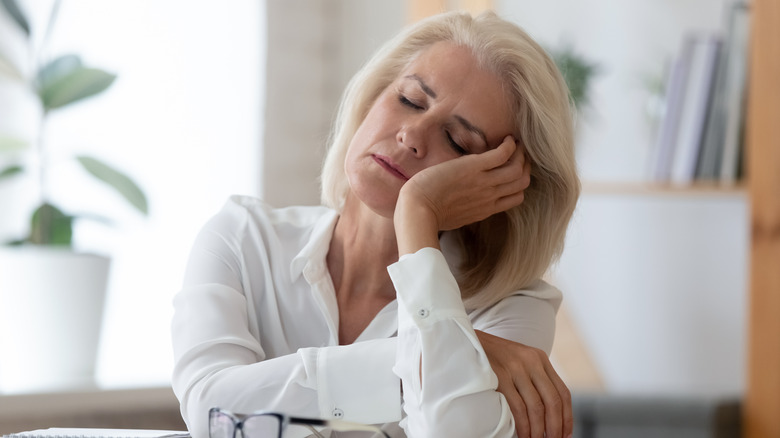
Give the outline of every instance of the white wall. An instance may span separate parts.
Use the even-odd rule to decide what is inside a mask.
[[[564,255],[553,271],[553,282],[564,291],[566,308],[602,377],[607,390],[620,393],[707,394],[740,394],[745,386],[746,329],[749,207],[744,193],[733,192],[728,194],[630,193],[586,193],[582,196],[573,220]]]
[[[114,228],[83,222],[76,228],[76,242],[81,250],[109,253],[114,258],[98,370],[99,383],[107,387],[168,383],[172,364],[169,330],[172,296],[180,286],[188,251],[199,228],[233,193],[259,194],[260,145],[262,136],[263,71],[265,26],[263,2],[244,0],[217,2],[202,0],[85,0],[63,2],[50,53],[77,52],[89,64],[117,73],[118,79],[106,93],[52,115],[46,138],[57,159],[53,196],[66,210],[96,212],[115,220]],[[114,164],[138,181],[149,198],[151,216],[144,219],[72,164],[68,157],[75,153],[88,153]],[[33,138],[36,113],[28,97],[19,88],[0,79],[0,115],[14,114],[14,120],[0,118],[0,130],[9,129],[22,137]],[[0,189],[3,221],[0,238],[23,233],[33,198],[29,195],[35,184],[22,179]],[[35,15],[33,26],[40,26],[52,2],[36,0],[20,2]],[[6,18],[0,24],[3,46],[20,47]]]
[[[271,1],[267,17],[278,27],[269,29],[269,79],[264,79],[265,21],[263,3],[252,0],[224,2],[175,0],[84,0],[66,3],[56,39],[58,49],[75,48],[91,63],[116,71],[120,78],[107,94],[73,108],[52,123],[50,132],[57,151],[90,151],[128,171],[146,189],[151,199],[152,217],[144,220],[106,193],[85,182],[78,171],[62,165],[63,182],[57,194],[68,207],[110,212],[118,221],[117,228],[79,227],[79,240],[85,249],[110,251],[116,259],[101,357],[101,381],[109,386],[167,381],[171,357],[167,335],[171,296],[178,288],[187,251],[196,231],[231,193],[258,194],[279,205],[317,202],[316,178],[333,109],[346,81],[374,49],[398,29],[404,20],[403,2],[375,0]],[[585,194],[577,211],[566,252],[555,273],[570,308],[612,391],[737,390],[743,386],[741,373],[746,245],[746,202],[742,196],[683,197]],[[664,63],[673,55],[685,29],[718,28],[724,0],[595,0],[583,3],[577,0],[496,0],[497,9],[549,47],[567,41],[600,64],[592,108],[580,127],[578,157],[583,178],[588,181],[644,181],[652,132],[643,112],[648,96],[640,81],[644,75],[662,75]],[[28,130],[31,123],[16,112],[24,94],[0,85],[0,129]],[[0,202],[16,196],[0,217],[0,238],[24,226],[18,191],[0,187]],[[0,47],[7,45],[8,23],[0,21]],[[262,156],[256,146],[265,140],[268,146]],[[269,89],[267,104],[262,104],[265,83]],[[43,10],[49,2],[28,1]],[[279,37],[298,33],[296,41]]]
[[[379,46],[397,32],[403,24],[404,5],[403,1],[369,0],[328,0],[313,2],[306,0],[287,0],[268,2],[269,36],[267,81],[268,97],[267,102],[263,178],[263,198],[273,205],[319,204],[319,177],[327,140],[339,100],[348,81]]]
[[[577,143],[578,163],[586,188],[576,212],[563,258],[552,274],[565,293],[567,308],[609,391],[632,393],[740,393],[744,388],[745,327],[748,243],[748,204],[744,193],[685,192],[648,194],[618,187],[622,184],[648,181],[648,156],[655,139],[653,126],[645,111],[652,95],[643,83],[646,77],[661,77],[687,32],[714,31],[722,28],[727,0],[594,0],[586,2],[575,0],[496,0],[498,12],[522,26],[546,47],[555,48],[567,43],[599,66],[600,72],[593,84],[591,105],[579,120]],[[604,192],[587,190],[592,182],[616,183],[618,188]]]
[[[568,44],[581,54],[598,64],[600,72],[594,81],[592,89],[593,105],[580,118],[577,149],[581,176],[588,181],[609,181],[613,182],[644,181],[648,179],[648,155],[655,139],[653,125],[646,112],[651,96],[645,83],[648,78],[663,78],[667,65],[676,54],[685,33],[721,29],[728,0],[592,0],[585,2],[577,0],[495,0],[496,8],[506,18],[516,22],[546,47],[555,48]]]

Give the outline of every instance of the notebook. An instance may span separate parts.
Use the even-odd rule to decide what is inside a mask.
[[[189,432],[184,431],[156,430],[126,429],[110,429],[88,428],[50,428],[44,429],[14,433],[7,435],[3,435],[3,438],[190,438]]]

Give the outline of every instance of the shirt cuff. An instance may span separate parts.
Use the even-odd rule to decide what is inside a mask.
[[[450,269],[442,252],[434,248],[423,248],[414,253],[402,256],[399,261],[389,266],[388,270],[396,290],[398,302],[399,326],[399,331],[411,325],[423,327],[445,319],[468,319],[460,294],[460,289]]]
[[[316,368],[319,406],[322,419],[339,419],[368,424],[375,424],[398,421],[401,417],[401,403],[400,380],[391,370],[395,359],[397,339],[392,338],[364,341],[345,346],[322,347],[317,349]]]

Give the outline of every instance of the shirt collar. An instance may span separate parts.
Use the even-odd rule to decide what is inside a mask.
[[[290,263],[290,275],[291,281],[295,281],[303,274],[304,270],[312,263],[316,263],[325,269],[325,261],[332,237],[334,228],[339,215],[335,210],[327,210],[315,223],[311,231],[310,237],[306,243]]]

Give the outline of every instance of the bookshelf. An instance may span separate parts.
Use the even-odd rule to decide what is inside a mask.
[[[643,182],[627,183],[595,182],[583,182],[582,190],[584,194],[595,195],[603,194],[616,195],[645,195],[668,196],[686,196],[739,197],[747,196],[748,192],[747,186],[743,183],[732,185],[723,185],[716,183],[700,182],[684,185],[679,185],[664,183],[647,183]]]
[[[780,234],[780,130],[777,117],[780,112],[780,85],[775,81],[780,75],[780,2],[773,0],[752,0],[752,33],[750,67],[750,90],[748,100],[747,137],[747,168],[751,206],[751,249],[748,360],[748,379],[743,414],[743,430],[745,438],[780,437],[780,325]]]
[[[780,113],[780,85],[775,81],[780,75],[780,2],[773,0],[751,0],[751,33],[749,69],[750,88],[748,98],[746,137],[746,167],[747,181],[733,186],[697,183],[685,186],[635,183],[588,183],[583,187],[586,194],[616,194],[628,196],[740,197],[746,198],[750,207],[749,217],[750,231],[748,235],[750,249],[749,274],[750,282],[748,326],[747,381],[743,411],[743,434],[748,438],[772,437],[780,436],[780,362],[780,254],[780,125],[776,116]],[[410,17],[417,18],[433,11],[446,9],[447,0],[409,0]],[[478,1],[477,7],[490,8],[493,2]]]

